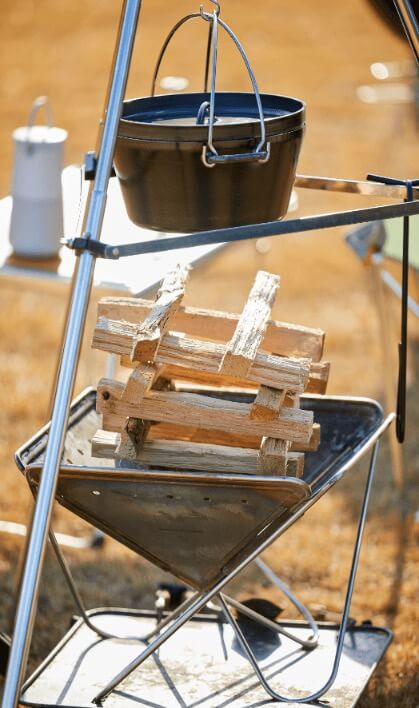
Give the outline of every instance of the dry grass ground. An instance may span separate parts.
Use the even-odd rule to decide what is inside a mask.
[[[413,106],[399,104],[361,104],[356,97],[356,85],[370,81],[368,66],[376,60],[400,60],[410,56],[407,47],[384,27],[361,0],[339,3],[330,0],[245,3],[224,0],[223,13],[247,46],[262,89],[304,97],[308,106],[308,128],[299,167],[300,172],[361,178],[369,171],[417,177],[417,135]],[[324,328],[328,332],[326,355],[332,362],[330,392],[382,397],[383,376],[377,319],[372,300],[369,273],[346,247],[340,230],[271,240],[267,252],[256,251],[254,243],[235,245],[193,276],[188,291],[189,303],[240,310],[256,269],[263,268],[282,274],[282,285],[275,316]],[[0,33],[2,113],[0,140],[3,167],[0,177],[1,193],[8,191],[11,165],[11,130],[25,121],[31,100],[38,94],[50,95],[58,123],[69,130],[67,161],[79,161],[86,150],[92,148],[105,89],[120,3],[18,0],[3,0]],[[413,483],[419,467],[417,429],[419,418],[418,384],[413,381],[409,394],[410,419],[406,452],[407,489],[401,501],[392,484],[388,444],[383,444],[351,615],[392,627],[396,638],[360,703],[361,708],[373,706],[412,707],[418,705],[417,666],[417,549],[413,513],[419,506]],[[0,459],[2,467],[0,518],[26,521],[29,501],[27,490],[13,463],[13,451],[44,422],[65,304],[65,294],[19,289],[1,284],[0,346]],[[364,471],[357,470],[326,497],[267,553],[267,558],[306,603],[322,603],[331,612],[339,612],[354,533]],[[150,606],[155,582],[160,573],[110,540],[103,551],[70,552],[69,558],[88,605]],[[165,32],[182,12],[197,8],[191,0],[174,3],[145,1],[128,94],[140,95],[148,91],[152,63]],[[66,629],[73,606],[52,558],[47,561],[30,664],[34,666]],[[4,535],[0,539],[0,626],[5,629],[12,604],[12,581],[22,540]],[[190,57],[192,48],[202,52],[198,30],[192,29],[188,40],[180,37],[162,72],[191,77],[191,87],[197,87],[202,67]],[[301,213],[325,211],[366,203],[349,196],[336,197],[312,193],[301,195]],[[242,67],[229,46],[222,43],[220,88],[247,87]],[[87,334],[76,390],[97,381],[103,370],[103,357],[90,352]],[[242,597],[255,593],[276,597],[251,569],[235,585]],[[85,524],[60,510],[56,522],[57,530],[81,533]]]

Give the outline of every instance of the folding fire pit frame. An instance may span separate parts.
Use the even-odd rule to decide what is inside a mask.
[[[302,406],[314,411],[322,426],[323,440],[318,451],[307,454],[306,481],[295,480],[296,484],[311,484],[311,493],[287,510],[283,509],[259,535],[260,541],[247,541],[247,551],[220,571],[215,581],[209,583],[156,625],[143,637],[124,637],[111,634],[96,625],[91,611],[87,612],[54,534],[50,530],[50,540],[74,600],[87,627],[103,639],[136,640],[147,644],[143,652],[91,699],[99,705],[128,676],[213,598],[219,603],[226,618],[265,691],[277,701],[307,702],[318,698],[330,688],[336,678],[343,649],[366,515],[376,461],[379,440],[394,418],[394,413],[383,420],[382,410],[376,402],[364,399],[310,395],[302,398]],[[283,696],[274,691],[266,679],[252,650],[230,608],[234,609],[265,627],[295,642],[307,651],[315,650],[319,642],[319,629],[308,611],[257,556],[297,520],[370,451],[370,461],[341,622],[330,676],[324,685],[315,692],[303,698]],[[116,525],[110,526],[105,509],[106,494],[111,493],[110,507],[119,504],[126,516],[130,494],[141,499],[137,505],[139,543],[147,545],[147,530],[142,519],[141,504],[147,505],[145,488],[150,485],[157,485],[156,497],[162,486],[162,476],[171,485],[204,484],[201,496],[214,492],[214,486],[229,483],[239,487],[246,475],[211,474],[134,469],[124,465],[124,461],[99,460],[102,466],[96,467],[87,443],[98,423],[98,415],[95,410],[96,391],[88,388],[72,404],[68,431],[57,490],[57,498],[62,505],[111,534],[115,538],[128,546],[126,533]],[[286,595],[307,621],[308,636],[298,635],[287,627],[266,618],[223,593],[221,589],[253,560],[259,567]],[[19,468],[24,472],[34,495],[42,474],[42,463],[49,436],[49,425],[45,427],[17,452],[16,459]],[[34,705],[30,688],[49,663],[47,659],[25,686],[23,704]],[[280,486],[281,478],[266,478],[252,475],[247,479],[254,484]],[[137,478],[135,490],[117,501],[130,482],[123,478],[131,475]],[[248,393],[216,394],[234,400],[252,400]]]
[[[326,683],[318,690],[303,698],[284,696],[273,690],[260,668],[257,660],[237,621],[231,613],[229,605],[243,612],[243,606],[222,594],[222,588],[268,547],[314,504],[326,490],[322,490],[298,506],[287,521],[265,540],[225,577],[204,593],[197,593],[180,608],[181,612],[154,640],[150,642],[141,654],[111,681],[93,698],[93,702],[99,705],[131,673],[138,667],[181,627],[207,604],[215,596],[221,604],[222,608],[259,680],[266,692],[274,699],[281,702],[305,703],[316,700],[324,694],[334,682],[338,671],[347,625],[366,516],[378,451],[378,442],[381,436],[395,417],[391,414],[378,429],[347,467],[351,467],[371,449],[371,455],[369,469],[361,510],[342,617],[337,641],[336,652],[331,673]],[[253,618],[259,622],[261,618]]]
[[[298,232],[401,216],[407,217],[419,213],[418,201],[304,218],[200,233],[178,238],[162,239],[158,244],[145,242],[139,246],[118,249],[99,243],[106,201],[108,183],[111,173],[116,140],[141,4],[141,0],[124,0],[103,120],[100,127],[95,174],[89,193],[81,238],[68,241],[67,245],[76,249],[79,255],[74,274],[64,342],[52,413],[51,424],[43,471],[35,506],[31,529],[28,535],[26,553],[17,607],[14,632],[3,696],[3,708],[16,708],[26,667],[34,622],[40,581],[64,442],[92,284],[96,256],[116,258],[122,255],[183,247],[191,247],[202,243],[223,242]],[[202,597],[194,599],[182,616],[151,644],[139,659],[143,660],[182,624],[195,614],[210,598],[220,592],[225,583],[218,584]],[[377,184],[372,193],[400,197],[401,187]],[[242,564],[243,568],[275,539],[275,535],[268,539]],[[413,47],[417,45],[417,28],[407,26]],[[398,5],[412,12],[409,0],[397,0]],[[338,180],[330,180],[338,190],[345,188],[345,184]],[[376,454],[374,447],[369,480],[371,480]],[[412,200],[417,199],[417,190],[410,184]],[[366,508],[365,503],[361,515],[360,531],[363,526]],[[353,191],[363,192],[362,183],[355,183],[356,187]],[[340,636],[344,637],[345,616]],[[359,553],[358,543],[355,550],[355,561]],[[101,695],[113,689],[109,685]],[[235,568],[234,575],[242,569]],[[392,421],[388,418],[385,427]],[[316,183],[307,186],[318,187]],[[370,492],[367,484],[367,498]]]

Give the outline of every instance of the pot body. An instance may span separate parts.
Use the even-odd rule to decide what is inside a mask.
[[[270,221],[284,216],[287,210],[294,179],[304,130],[305,111],[303,102],[288,97],[261,95],[267,141],[270,145],[269,161],[263,163],[255,160],[217,164],[211,169],[202,162],[202,151],[208,140],[208,125],[196,125],[195,118],[201,104],[209,99],[209,95],[202,93],[158,96],[125,102],[117,140],[114,162],[129,217],[136,224],[146,228],[169,232],[188,232]],[[219,154],[236,154],[253,152],[258,144],[261,130],[254,94],[221,93],[216,95],[214,135],[214,146]]]

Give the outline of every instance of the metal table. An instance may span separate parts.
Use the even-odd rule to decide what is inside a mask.
[[[239,646],[229,625],[210,616],[194,619],[160,650],[158,657],[148,659],[106,702],[106,708],[180,708],[257,708],[273,706],[272,701],[254,679],[254,675]],[[20,703],[22,707],[41,708],[48,706],[71,708],[91,708],[92,691],[98,691],[105,680],[136,655],[137,645],[99,639],[80,619],[61,641],[26,685]],[[253,650],[259,650],[261,667],[270,677],[274,686],[285,688],[287,693],[306,692],[322,677],[334,654],[338,625],[320,623],[320,646],[313,652],[305,652],[286,637],[278,639],[278,635],[257,626],[242,622]],[[367,624],[348,627],[339,673],[333,686],[324,696],[328,705],[350,708],[354,706],[391,640],[390,631]],[[151,613],[115,609],[105,610],[90,611],[89,616],[108,632],[147,633],[156,624],[156,617]],[[304,636],[306,628],[297,622],[281,623],[284,628]],[[312,707],[315,703],[304,703],[299,705]],[[281,705],[295,706],[294,702]]]

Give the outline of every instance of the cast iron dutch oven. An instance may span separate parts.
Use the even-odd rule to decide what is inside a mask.
[[[129,217],[139,226],[164,231],[187,232],[264,222],[282,217],[287,211],[304,129],[305,109],[303,102],[293,98],[260,93],[247,55],[234,32],[220,17],[219,0],[210,0],[215,7],[212,13],[205,12],[202,4],[199,11],[185,16],[176,23],[165,39],[155,66],[150,97],[124,102],[117,140],[114,161]],[[203,92],[155,96],[156,79],[166,50],[172,38],[184,24],[196,19],[204,20],[209,27]],[[240,53],[252,85],[253,93],[216,92],[218,33],[220,27],[226,32]],[[211,84],[207,91],[211,58]]]
[[[212,149],[208,150],[208,119],[206,115],[210,99],[210,93],[192,93],[154,96],[125,101],[119,127],[114,163],[130,220],[139,226],[162,231],[188,232],[269,221],[284,216],[287,210],[305,125],[305,107],[303,102],[294,98],[278,95],[260,94],[266,135],[265,150],[256,153],[261,134],[261,125],[254,93],[228,93],[215,94],[215,111]]]

